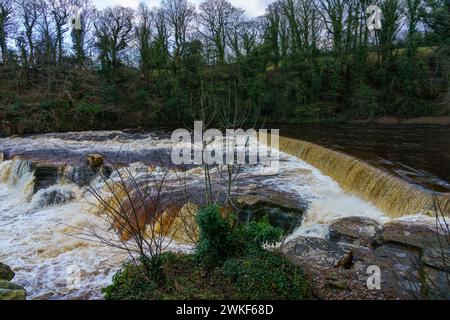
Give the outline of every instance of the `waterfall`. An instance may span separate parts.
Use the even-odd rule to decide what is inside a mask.
[[[359,159],[343,153],[322,147],[312,143],[284,137],[280,137],[280,150],[302,159],[320,170],[325,174],[337,181],[344,190],[360,197],[363,199],[372,203],[392,217],[397,217],[419,213],[432,215],[435,214],[435,200],[438,200],[444,214],[449,216],[450,210],[450,195],[441,193],[435,195],[430,191],[402,180],[383,170],[375,167]]]
[[[5,183],[16,189],[21,191],[29,200],[33,194],[34,188],[34,181],[35,183],[34,171],[32,162],[28,160],[15,159],[6,161],[0,163],[0,182]]]

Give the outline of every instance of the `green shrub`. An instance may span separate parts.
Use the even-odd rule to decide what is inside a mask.
[[[24,106],[23,102],[19,101],[16,101],[10,106],[8,111],[11,113],[17,113],[21,111],[24,107]]]
[[[274,245],[281,240],[283,234],[283,230],[279,228],[274,227],[269,224],[267,216],[262,220],[257,222],[253,221],[240,227],[239,230],[240,237],[244,243],[243,244],[248,247],[261,248],[265,245]]]
[[[247,250],[261,249],[263,245],[267,244],[272,245],[280,241],[283,234],[282,229],[271,226],[268,221],[267,217],[260,221],[253,221],[247,224],[239,225],[235,224],[236,216],[229,217],[230,221],[223,217],[220,212],[220,207],[216,206],[211,206],[200,210],[197,216],[197,222],[199,226],[200,233],[199,242],[195,253],[197,261],[208,267],[220,266],[229,258],[244,254]]]
[[[242,257],[230,259],[224,263],[223,270],[224,275],[230,277],[234,283],[236,294],[236,299],[267,300],[287,299],[291,300],[308,298],[308,285],[300,268],[294,265],[280,255],[264,250],[255,250],[252,252]]]
[[[152,98],[150,92],[147,90],[141,89],[136,91],[135,97],[137,101],[137,103],[141,106],[146,106],[152,103]]]
[[[228,221],[221,215],[219,206],[210,206],[200,210],[197,215],[197,221],[199,228],[199,242],[196,249],[195,256],[198,262],[207,267],[211,267],[222,264],[227,258],[235,254],[239,245],[231,226],[230,222]]]
[[[370,87],[362,83],[357,89],[351,96],[351,105],[354,113],[355,112],[354,116],[362,118],[370,118],[377,114],[379,108],[378,105],[376,91]]]
[[[151,297],[158,299],[158,293],[156,284],[147,277],[143,266],[137,266],[131,263],[126,263],[113,277],[112,284],[102,290],[105,300],[133,300],[148,299]]]
[[[91,104],[84,102],[82,102],[78,105],[77,110],[78,112],[90,114],[96,114],[101,112],[102,110],[101,106],[95,104]]]

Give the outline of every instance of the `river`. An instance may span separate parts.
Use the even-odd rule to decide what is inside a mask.
[[[111,282],[112,276],[129,256],[124,253],[80,236],[79,231],[93,225],[107,230],[108,224],[92,203],[96,201],[85,189],[57,177],[56,183],[51,183],[37,188],[40,182],[38,172],[30,163],[50,163],[65,172],[79,172],[73,169],[83,167],[87,154],[100,154],[109,162],[120,163],[121,167],[134,168],[137,172],[158,171],[158,167],[165,166],[169,169],[168,181],[175,181],[181,168],[171,168],[169,158],[171,146],[169,131],[136,132],[132,131],[103,131],[95,132],[42,134],[0,139],[0,151],[9,159],[0,163],[0,261],[10,265],[16,273],[14,281],[26,287],[29,299],[98,299],[102,297],[101,289]],[[342,151],[360,159],[422,189],[449,192],[449,145],[450,129],[442,127],[427,127],[411,130],[380,127],[371,127],[355,129],[349,126],[333,127],[297,127],[281,128],[281,134],[314,142],[333,150]],[[310,162],[281,151],[279,173],[275,175],[261,175],[261,166],[250,166],[243,169],[238,185],[241,190],[258,189],[282,193],[307,205],[302,224],[292,235],[325,236],[328,224],[337,218],[345,216],[363,216],[372,218],[382,223],[392,219],[392,215],[372,200],[346,189],[346,185],[325,174]],[[201,184],[203,173],[196,168],[182,168],[191,178],[190,186],[194,189]],[[192,249],[189,244],[173,242],[169,250],[188,251]],[[408,214],[406,218],[425,219],[419,210]],[[97,178],[91,182],[99,188],[104,188],[103,182]],[[56,194],[61,201],[47,201]],[[74,270],[79,281],[73,285]]]

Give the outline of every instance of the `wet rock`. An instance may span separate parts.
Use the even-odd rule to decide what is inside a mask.
[[[51,186],[55,185],[59,183],[59,178],[60,166],[56,164],[38,163],[34,163],[34,174],[35,178],[34,189],[34,193],[40,190],[45,189]]]
[[[241,204],[241,211],[238,218],[242,221],[257,220],[267,215],[269,219],[269,223],[274,226],[279,227],[288,232],[293,230],[301,224],[303,214],[306,210],[307,206],[306,202],[291,195],[273,190],[264,190],[252,191],[236,199]]]
[[[426,265],[445,271],[450,272],[450,249],[441,247],[443,246],[436,247],[428,247],[423,250],[422,260]]]
[[[3,162],[5,160],[5,156],[4,153],[0,152],[0,162]]]
[[[96,154],[88,154],[87,157],[87,163],[91,168],[96,169],[100,168],[104,163],[104,159],[102,155]]]
[[[359,274],[360,281],[367,282],[368,277],[372,275],[369,269],[372,266],[379,267],[381,273],[380,276],[381,286],[380,290],[394,297],[402,299],[416,299],[421,297],[420,260],[419,251],[414,249],[392,244],[384,244],[374,250],[368,248],[358,247],[352,250],[354,266],[355,271]]]
[[[4,280],[0,280],[0,300],[25,300],[26,298],[26,291],[23,287],[8,281]]]
[[[83,186],[87,185],[97,176],[97,172],[92,169],[89,165],[81,165],[83,166],[72,167],[67,171],[65,179],[73,183]]]
[[[423,297],[434,300],[450,300],[450,272],[447,272],[435,269],[436,268],[425,267],[423,271],[424,277]]]
[[[360,246],[371,246],[376,243],[375,239],[382,228],[379,223],[374,220],[369,218],[361,217],[347,217],[339,219],[330,225],[329,230],[328,239],[332,241],[348,243]]]
[[[337,267],[343,263],[351,252],[351,247],[349,246],[318,238],[300,237],[290,241],[283,247],[282,251],[290,260],[299,265],[303,265],[306,264],[324,268],[332,268]]]
[[[60,187],[61,186],[56,186],[55,189],[51,188],[50,190],[42,190],[36,194],[33,198],[33,206],[36,208],[43,208],[48,206],[66,203],[76,198],[76,196],[74,192],[68,189]]]
[[[100,172],[101,172],[101,176],[105,178],[109,178],[112,174],[114,170],[114,168],[110,166],[104,165],[103,165]]]
[[[402,221],[393,221],[385,224],[382,229],[381,234],[383,240],[387,242],[393,242],[420,248],[425,248],[429,247],[433,248],[437,248],[444,244],[444,249],[450,249],[449,245],[448,236],[437,231],[433,226],[429,225],[413,223]]]
[[[0,280],[5,280],[9,281],[13,279],[15,275],[15,274],[11,269],[10,267],[0,262]]]

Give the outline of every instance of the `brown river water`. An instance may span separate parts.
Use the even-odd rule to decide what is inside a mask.
[[[334,150],[341,151],[366,161],[373,165],[384,169],[392,174],[412,183],[437,192],[450,192],[450,126],[416,125],[372,125],[357,124],[353,125],[306,125],[280,126],[281,135],[312,142]]]

